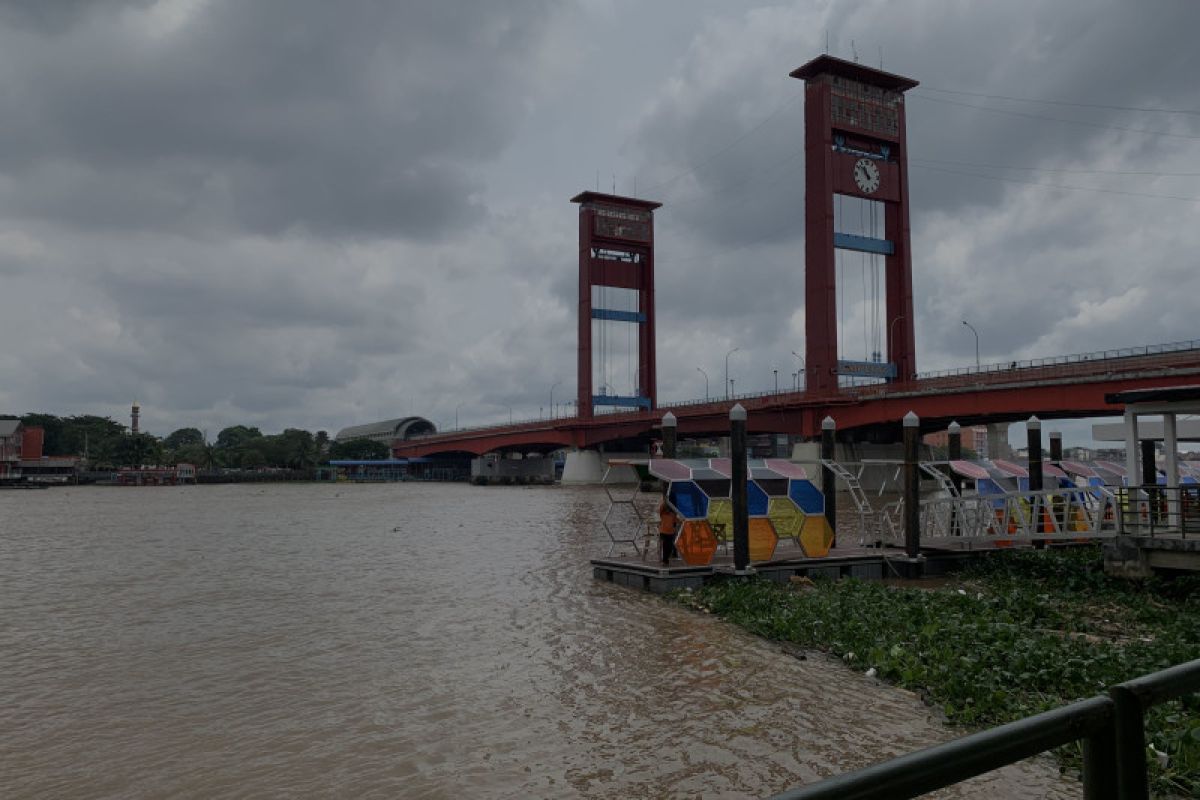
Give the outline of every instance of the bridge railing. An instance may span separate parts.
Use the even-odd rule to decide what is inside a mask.
[[[1040,368],[1086,363],[1103,360],[1150,356],[1195,350],[1200,350],[1200,340],[1188,340],[1177,342],[1149,345],[1137,347],[1102,350],[1036,359],[1017,360],[941,370],[918,372],[917,379],[927,379]]]
[[[1094,697],[861,769],[776,795],[773,800],[892,800],[916,797],[1076,741],[1083,741],[1083,794],[1086,800],[1139,800],[1150,797],[1144,719],[1146,709],[1200,691],[1200,660],[1188,662],[1111,687],[1106,696]]]

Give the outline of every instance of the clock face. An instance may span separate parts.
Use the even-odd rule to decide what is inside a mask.
[[[855,163],[853,176],[857,187],[863,192],[869,194],[873,193],[880,187],[880,174],[877,166],[871,159],[861,158]]]

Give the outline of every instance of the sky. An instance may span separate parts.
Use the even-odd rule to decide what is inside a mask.
[[[737,392],[790,385],[803,349],[803,85],[787,73],[825,51],[920,80],[907,97],[917,365],[922,372],[974,364],[976,331],[984,364],[1200,338],[1200,50],[1195,44],[1200,5],[1187,0],[1145,2],[740,2],[733,0],[509,0],[503,3],[351,0],[0,0],[0,413],[106,414],[124,422],[134,399],[142,406],[142,429],[161,435],[186,425],[215,433],[227,425],[324,430],[417,413],[446,428],[537,417],[575,395],[578,191],[596,188],[655,200],[659,400],[684,400],[722,391],[726,354]],[[842,356],[861,359],[870,347],[873,301],[864,265],[851,259],[841,265]],[[623,392],[630,340],[617,333],[611,342],[614,390]],[[1087,443],[1087,423],[1062,422],[1066,444]]]

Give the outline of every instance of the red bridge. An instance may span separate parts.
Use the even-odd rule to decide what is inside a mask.
[[[479,455],[494,451],[548,452],[563,448],[587,449],[618,442],[648,444],[667,409],[677,416],[679,435],[694,437],[727,435],[729,426],[728,413],[735,399],[747,409],[749,432],[788,434],[814,438],[820,435],[821,419],[832,415],[842,436],[880,432],[892,441],[900,437],[886,435],[910,409],[920,417],[923,431],[942,430],[952,420],[964,425],[1023,420],[1034,414],[1044,419],[1119,415],[1124,409],[1105,403],[1105,395],[1129,389],[1200,384],[1200,340],[1173,344],[1095,353],[927,375],[905,383],[868,386],[822,394],[801,391],[748,395],[729,400],[667,404],[656,410],[606,414],[587,418],[572,417],[434,434],[396,442],[392,448],[397,457],[413,457],[455,452]]]

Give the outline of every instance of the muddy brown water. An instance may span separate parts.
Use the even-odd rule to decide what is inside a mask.
[[[815,654],[804,661],[718,620],[592,578],[587,558],[603,554],[608,539],[597,523],[608,502],[597,488],[480,488],[443,484],[238,486],[164,488],[69,488],[0,494],[0,795],[5,798],[523,797],[758,797],[956,736],[914,697]],[[1074,797],[1081,791],[1041,758],[942,793],[948,797]]]

